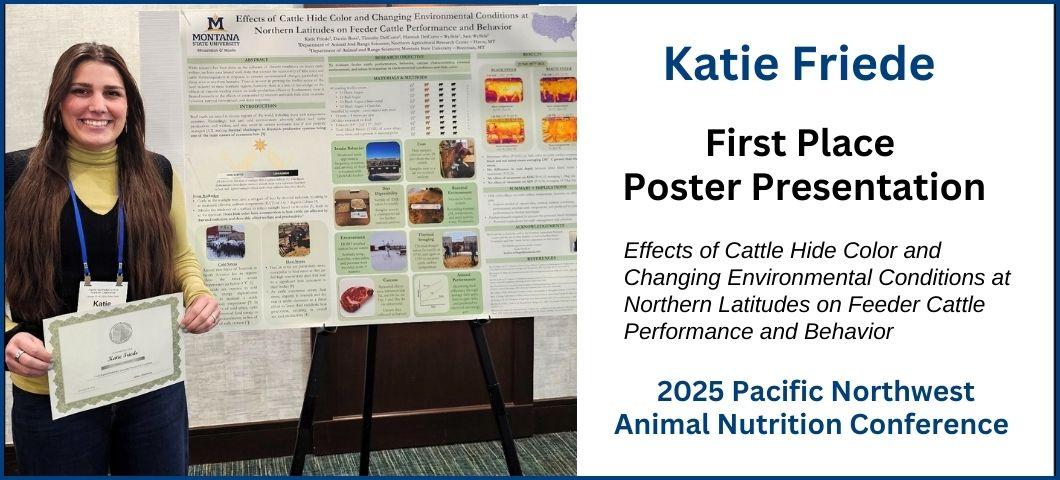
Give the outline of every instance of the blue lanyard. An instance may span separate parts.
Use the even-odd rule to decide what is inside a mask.
[[[76,223],[80,244],[82,262],[86,286],[91,285],[91,276],[87,256],[87,251],[85,238],[81,216],[79,211],[78,202],[72,182],[68,178],[68,185]],[[124,206],[119,189],[118,202],[118,241],[117,264],[117,285],[121,286],[123,279],[124,232],[125,231]]]

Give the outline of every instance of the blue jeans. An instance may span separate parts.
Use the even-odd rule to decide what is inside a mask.
[[[180,383],[140,396],[52,421],[48,396],[29,393],[13,386],[12,429],[19,473],[25,475],[186,475],[188,466],[188,418],[184,384]]]

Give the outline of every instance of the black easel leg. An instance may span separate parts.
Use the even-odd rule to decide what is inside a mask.
[[[377,325],[369,325],[367,334],[366,351],[364,393],[362,413],[362,431],[359,467],[359,476],[369,476],[371,435],[374,391],[374,379],[376,352]]]
[[[322,376],[325,363],[327,340],[328,336],[336,331],[334,328],[314,328],[314,335],[315,340],[310,369],[307,380],[306,391],[304,398],[297,431],[296,443],[289,474],[290,476],[302,476],[306,456],[312,448],[313,436],[313,421],[315,405],[318,395],[319,381]]]
[[[469,322],[490,400],[491,407],[501,438],[502,447],[510,476],[522,476],[521,469],[514,442],[513,436],[503,400],[499,383],[497,379],[489,347],[482,327],[489,320],[473,320]]]

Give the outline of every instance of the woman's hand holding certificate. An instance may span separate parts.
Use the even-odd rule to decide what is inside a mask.
[[[48,372],[53,419],[141,395],[184,380],[183,342],[179,323],[183,316],[182,294],[178,293],[44,319],[45,346],[52,352],[53,368]]]

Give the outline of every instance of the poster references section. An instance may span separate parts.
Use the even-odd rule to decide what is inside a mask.
[[[193,241],[205,265],[207,282],[226,310],[225,329],[236,330],[575,313],[577,88],[575,9],[566,7],[489,7],[263,11],[185,11],[179,27],[183,38],[188,200],[193,217]]]

